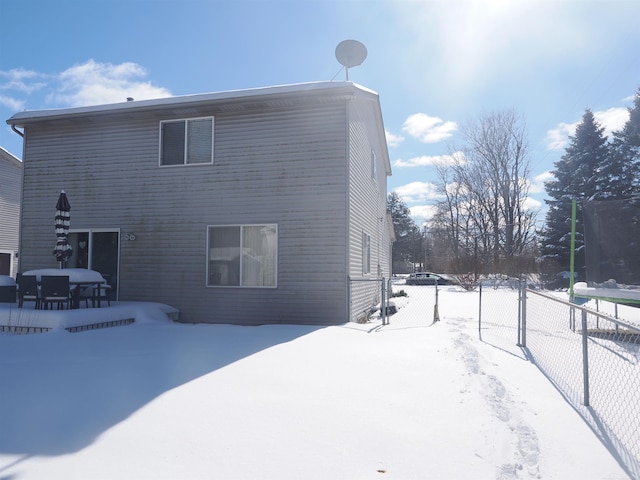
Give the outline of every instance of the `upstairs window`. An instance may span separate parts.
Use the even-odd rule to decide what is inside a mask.
[[[169,166],[203,164],[213,164],[213,149],[214,121],[213,117],[191,119],[164,121],[160,122],[160,166]]]

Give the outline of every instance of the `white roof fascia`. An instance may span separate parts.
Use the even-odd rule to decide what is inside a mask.
[[[5,122],[12,125],[20,126],[34,121],[52,119],[56,117],[67,117],[97,113],[118,112],[124,111],[167,106],[183,106],[191,104],[204,103],[225,100],[237,100],[278,95],[283,96],[304,92],[319,92],[323,90],[336,90],[351,87],[376,97],[379,95],[375,92],[352,82],[316,82],[236,90],[212,93],[167,97],[157,99],[133,101],[92,106],[73,107],[56,109],[27,111],[16,113]]]
[[[0,145],[0,158],[1,158],[5,159],[13,164],[19,168],[22,168],[22,163],[20,159],[2,147]]]

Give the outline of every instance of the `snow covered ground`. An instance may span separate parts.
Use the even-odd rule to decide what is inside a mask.
[[[58,329],[46,334],[18,336],[0,335],[0,478],[13,480],[50,479],[349,479],[554,479],[609,480],[630,478],[611,453],[547,379],[512,343],[498,348],[478,340],[477,292],[465,292],[455,287],[440,288],[440,322],[432,324],[425,297],[432,294],[432,287],[406,286],[409,297],[396,299],[401,310],[384,326],[378,322],[329,327],[279,326],[183,325],[169,322],[163,309],[152,306],[132,325],[78,333]],[[88,309],[85,315],[109,310]]]

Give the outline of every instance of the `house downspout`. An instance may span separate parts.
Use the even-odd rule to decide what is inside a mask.
[[[20,137],[24,138],[24,133],[18,130],[14,124],[12,124],[11,127],[13,131],[17,133]]]
[[[21,266],[22,258],[21,252],[22,238],[22,227],[24,223],[23,220],[23,209],[22,207],[24,203],[23,195],[25,178],[24,177],[24,170],[22,170],[20,191],[19,225],[18,230],[18,249],[17,253],[18,259],[17,267],[19,272],[23,271],[22,270],[22,264]],[[12,130],[16,133],[23,139],[22,152],[22,157],[21,161],[22,165],[22,169],[24,168],[25,149],[25,145],[24,140],[25,134],[16,128],[15,124],[11,124]]]

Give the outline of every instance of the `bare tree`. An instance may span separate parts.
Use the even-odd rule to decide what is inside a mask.
[[[479,258],[505,273],[520,273],[509,271],[513,268],[521,268],[521,262],[513,262],[515,258],[529,253],[534,240],[535,213],[526,208],[525,202],[528,196],[530,168],[524,119],[513,110],[482,115],[461,129],[462,144],[452,147],[458,154],[451,165],[439,168],[438,172],[441,180],[441,192],[445,200],[438,205],[438,216],[441,230],[456,233],[448,238],[457,245],[452,248],[456,259],[472,250],[476,266]],[[442,224],[445,220],[449,222],[446,229]]]

